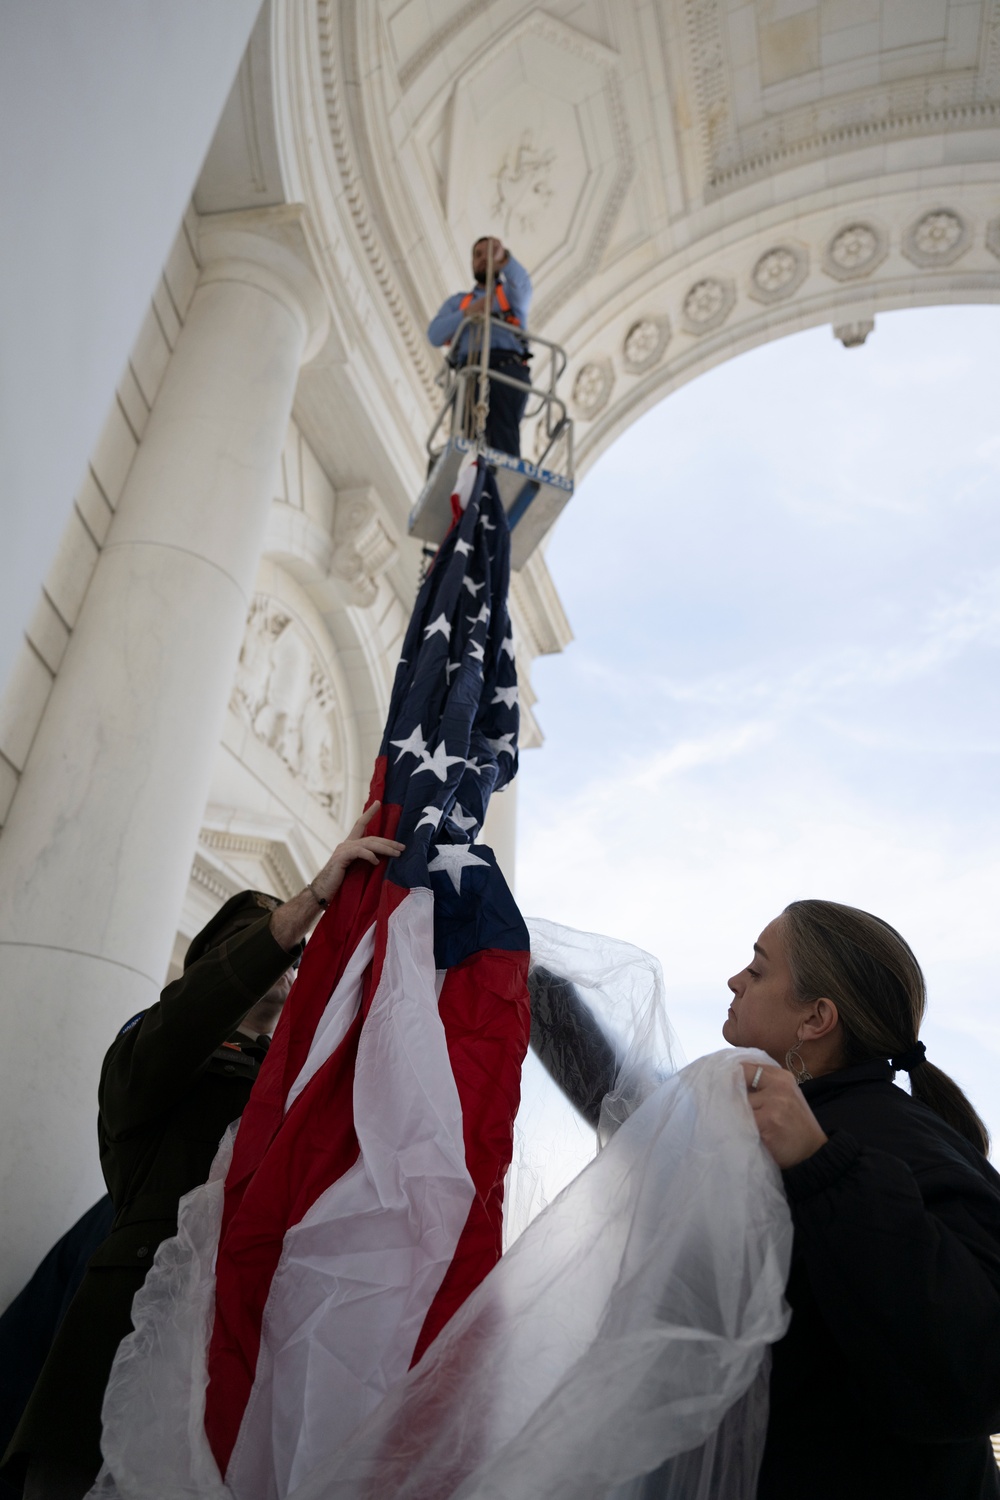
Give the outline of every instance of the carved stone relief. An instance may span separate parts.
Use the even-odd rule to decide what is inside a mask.
[[[950,265],[960,257],[968,247],[971,239],[968,227],[958,214],[949,209],[936,209],[925,214],[912,225],[903,238],[903,253],[915,264],[921,267]]]
[[[881,264],[888,251],[887,237],[881,229],[868,222],[857,222],[846,225],[836,232],[828,243],[823,260],[823,269],[837,280],[845,281],[867,276]]]
[[[301,626],[279,601],[257,594],[252,603],[230,704],[231,708],[282,761],[304,788],[335,817],[340,817],[345,787],[345,757],[343,729],[334,686]]]
[[[808,254],[802,246],[791,244],[785,244],[766,251],[757,261],[752,270],[750,280],[750,293],[756,300],[766,303],[777,302],[793,295],[803,282],[808,272]]]
[[[874,329],[875,325],[873,317],[833,326],[833,334],[842,344],[846,348],[859,347],[864,344],[868,336]]]
[[[552,181],[557,155],[554,149],[542,150],[536,146],[531,129],[524,131],[516,148],[505,151],[493,178],[496,189],[492,207],[493,217],[502,224],[502,232],[504,239],[513,232],[534,234],[541,217],[556,193]]]
[[[705,278],[692,285],[683,302],[683,323],[688,332],[699,335],[716,329],[724,323],[735,303],[735,288],[731,282],[717,278]]]
[[[671,338],[671,328],[669,319],[665,317],[645,317],[632,324],[625,335],[622,348],[623,363],[628,372],[638,374],[653,367],[661,358]]]
[[[364,606],[372,605],[378,592],[378,579],[395,558],[398,548],[382,506],[375,491],[370,486],[338,492],[335,511],[331,567],[334,574],[348,584],[352,603]]]
[[[609,359],[605,359],[589,362],[581,367],[576,376],[573,387],[573,402],[580,416],[588,420],[593,418],[608,404],[615,376]]]

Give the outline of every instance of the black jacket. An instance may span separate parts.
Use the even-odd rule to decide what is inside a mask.
[[[164,990],[159,1002],[124,1026],[105,1056],[100,1085],[98,1133],[102,1167],[116,1213],[109,1235],[92,1256],[2,1463],[15,1484],[31,1456],[40,1455],[97,1473],[99,1466],[102,1394],[119,1343],[131,1330],[131,1306],[160,1242],[176,1232],[178,1199],[205,1180],[226,1127],[241,1114],[266,1053],[266,1038],[257,1044],[233,1034],[243,1017],[288,967],[290,958],[271,935],[268,914],[211,950]]]
[[[817,1154],[783,1174],[795,1230],[788,1297],[793,1313],[788,1335],[774,1347],[768,1435],[757,1500],[984,1500],[1000,1496],[1000,1479],[987,1435],[1000,1429],[1000,1178],[983,1157],[934,1114],[893,1084],[888,1062],[869,1062],[806,1083],[802,1090],[830,1140]]]

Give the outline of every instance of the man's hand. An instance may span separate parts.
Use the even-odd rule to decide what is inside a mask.
[[[784,1170],[810,1157],[824,1145],[828,1139],[792,1075],[776,1065],[760,1067],[751,1063],[742,1063],[749,1098],[757,1127],[763,1142],[779,1167]]]
[[[351,863],[358,858],[377,866],[380,858],[392,858],[402,853],[405,845],[396,840],[365,834],[365,829],[381,805],[376,800],[358,820],[345,841],[337,846],[326,865],[305,889],[273,912],[270,922],[271,932],[280,946],[290,952],[304,938],[318,918],[323,908],[322,903],[328,903],[339,888]]]

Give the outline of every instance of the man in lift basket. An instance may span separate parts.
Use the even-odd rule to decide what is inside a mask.
[[[437,347],[450,346],[461,323],[468,317],[483,319],[489,252],[492,245],[494,281],[492,317],[503,321],[503,326],[491,325],[489,368],[524,385],[530,385],[528,344],[523,336],[533,289],[529,274],[497,238],[480,237],[472,248],[473,291],[448,297],[428,327],[428,340]],[[499,380],[490,380],[485,440],[487,446],[520,458],[520,424],[527,401],[527,392]],[[454,368],[477,363],[481,357],[483,328],[482,322],[465,328],[448,358]],[[471,379],[466,386],[467,410],[471,410],[476,398],[475,383]],[[473,435],[474,426],[466,425],[467,435]]]

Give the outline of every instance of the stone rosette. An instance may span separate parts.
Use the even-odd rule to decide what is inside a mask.
[[[784,300],[794,295],[805,279],[809,266],[808,253],[804,247],[793,243],[783,243],[767,250],[759,257],[750,274],[749,289],[750,296],[759,302],[770,304]]]
[[[921,268],[928,268],[951,265],[965,252],[971,242],[971,233],[967,222],[953,209],[939,208],[925,213],[913,223],[903,236],[902,251],[910,261]]]
[[[987,249],[1000,260],[1000,217],[989,222],[986,229],[985,242]]]
[[[716,330],[726,321],[736,302],[735,288],[731,280],[715,277],[705,277],[694,283],[685,296],[682,308],[683,327],[691,334],[700,335]]]
[[[868,276],[883,262],[888,252],[888,237],[880,227],[870,221],[857,220],[843,226],[833,234],[827,244],[823,258],[823,271],[837,280],[848,281]]]
[[[603,358],[585,363],[578,371],[573,384],[572,399],[576,410],[583,419],[592,420],[607,405],[614,382],[614,374],[610,359]]]
[[[622,347],[622,360],[625,370],[633,374],[639,374],[655,366],[663,356],[671,337],[670,320],[664,316],[656,317],[650,316],[639,319],[631,324],[624,337]]]

